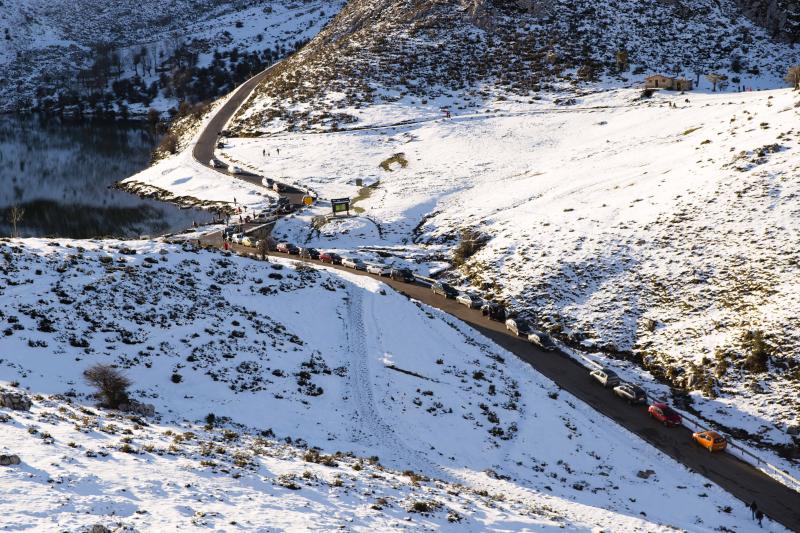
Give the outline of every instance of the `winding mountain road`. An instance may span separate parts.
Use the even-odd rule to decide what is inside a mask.
[[[249,79],[237,88],[229,98],[217,111],[200,134],[192,151],[193,157],[200,163],[209,168],[257,186],[262,187],[262,176],[253,173],[245,172],[238,174],[233,174],[224,169],[212,167],[210,162],[214,156],[215,149],[221,137],[221,133],[230,119],[249,96],[259,83],[264,80],[277,63]],[[289,199],[290,203],[296,205],[301,205],[305,192],[291,185],[283,183],[280,195]]]
[[[589,376],[587,369],[566,354],[559,352],[544,352],[522,338],[508,334],[503,323],[488,320],[477,310],[469,309],[453,300],[433,294],[428,286],[422,283],[406,283],[380,277],[383,282],[409,297],[441,310],[469,324],[485,336],[526,362],[566,391],[583,401],[604,417],[598,417],[598,423],[609,423],[606,417],[648,442],[689,469],[699,473],[741,500],[745,506],[754,500],[767,517],[794,531],[800,531],[800,494],[775,480],[749,464],[728,453],[710,454],[691,440],[691,430],[684,427],[666,428],[649,417],[645,407],[632,407],[595,383]],[[207,166],[213,156],[218,134],[255,87],[268,75],[269,69],[244,83],[219,110],[199,137],[193,153],[196,159]],[[222,247],[221,235],[217,232],[202,239],[207,245]],[[261,187],[261,177],[254,174],[239,175],[234,176]],[[374,275],[349,269],[336,265],[324,266],[378,278]],[[255,250],[234,246],[234,251],[252,254]],[[293,195],[292,202],[301,191],[292,190],[281,194]]]

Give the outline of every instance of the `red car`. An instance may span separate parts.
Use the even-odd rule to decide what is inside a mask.
[[[649,406],[648,411],[650,416],[668,427],[681,425],[682,421],[681,416],[666,404],[664,403],[655,403]]]
[[[322,252],[319,256],[319,260],[324,263],[337,264],[341,264],[342,258],[338,254],[331,252]]]

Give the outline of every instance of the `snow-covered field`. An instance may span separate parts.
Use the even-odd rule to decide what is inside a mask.
[[[192,157],[191,150],[187,149],[176,156],[160,161],[154,165],[122,181],[121,185],[128,191],[147,196],[152,195],[160,199],[186,205],[197,205],[209,208],[220,207],[246,206],[248,210],[259,211],[269,207],[270,198],[277,195],[262,187],[256,187],[230,176],[224,175],[201,164]]]
[[[796,163],[800,96],[790,90],[730,91],[734,87],[775,88],[798,53],[740,18],[734,3],[704,0],[691,12],[660,2],[557,2],[518,14],[500,9],[492,21],[479,3],[352,2],[309,48],[286,62],[255,93],[232,124],[233,129],[266,136],[231,140],[217,155],[254,171],[313,190],[321,201],[277,223],[276,238],[415,268],[420,274],[442,273],[456,285],[504,303],[591,357],[665,395],[666,383],[689,392],[690,409],[753,445],[800,446],[800,326],[794,310],[800,308],[800,176]],[[611,422],[460,322],[390,290],[376,280],[288,261],[263,262],[151,241],[56,241],[0,239],[0,391],[23,390],[35,401],[31,413],[0,409],[0,454],[17,453],[23,464],[0,468],[0,530],[82,530],[96,523],[137,531],[196,530],[366,529],[712,531],[749,530],[754,525],[742,503]],[[7,0],[0,26],[14,31],[0,50],[0,72],[24,97],[55,64],[76,70],[88,66],[86,33],[114,42],[126,78],[144,44],[148,61],[194,46],[200,68],[252,51],[271,58],[317,33],[343,2],[223,4],[174,0],[135,12],[126,1],[80,19],[93,2],[81,1],[66,17],[63,6]],[[190,156],[205,117],[183,133],[181,152],[128,179],[128,189],[186,205],[268,207],[272,193],[208,169]],[[147,419],[97,408],[81,373],[96,362],[115,364],[131,378],[133,398],[155,405],[157,416]],[[644,74],[668,70],[702,82],[699,92],[641,94]],[[352,197],[356,216],[323,223],[333,197]],[[703,73],[728,73],[725,92],[712,92]],[[176,102],[165,93],[131,110],[165,109]],[[572,35],[548,45],[538,34]],[[798,478],[798,466],[782,462]]]
[[[0,242],[0,319],[7,325],[0,341],[0,387],[27,391],[35,401],[31,413],[3,410],[0,452],[20,454],[23,464],[0,469],[0,527],[12,530],[76,530],[97,523],[143,531],[211,528],[225,531],[326,528],[370,529],[537,530],[541,529],[655,531],[677,528],[694,531],[743,530],[753,526],[746,508],[738,501],[596,413],[466,326],[388,289],[378,281],[287,261],[264,262],[151,242],[21,240]],[[156,405],[157,417],[149,420],[97,409],[81,376],[84,369],[97,362],[115,364],[133,380],[133,398]],[[323,458],[307,452],[317,446]]]

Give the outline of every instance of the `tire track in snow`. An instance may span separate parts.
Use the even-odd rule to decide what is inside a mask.
[[[476,346],[484,356],[489,357],[496,355],[498,350],[492,350],[490,345],[480,341],[480,333],[474,330],[469,324],[455,320],[448,313],[417,300],[413,299],[420,304],[419,311],[432,313],[438,319],[452,327],[462,338],[463,343]],[[519,443],[519,439],[512,439],[506,442],[503,458],[490,465],[496,471],[514,476],[514,471],[506,471],[504,465],[511,462]],[[447,337],[442,335],[435,329],[430,320],[419,321],[434,335],[447,343],[454,353],[458,353],[462,347]],[[514,421],[520,426],[528,422],[527,405],[523,400],[516,410],[517,415]],[[478,477],[472,476],[464,471],[460,471],[458,477],[459,481],[471,486],[477,486],[475,482]]]
[[[357,421],[352,430],[352,439],[357,442],[368,442],[375,447],[389,452],[392,461],[430,476],[434,476],[440,479],[448,479],[452,477],[431,461],[423,452],[409,448],[398,436],[391,425],[384,421],[376,404],[369,364],[370,350],[367,344],[367,334],[364,316],[363,288],[351,285],[347,289],[348,293],[346,331],[348,347],[352,357],[350,364],[350,380]],[[380,330],[374,332],[374,339],[380,344]]]

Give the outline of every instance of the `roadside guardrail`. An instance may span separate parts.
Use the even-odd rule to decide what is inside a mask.
[[[727,445],[725,451],[754,466],[766,474],[782,484],[796,491],[800,492],[800,481],[791,475],[752,452],[732,439],[730,435],[725,434]],[[704,424],[689,413],[679,411],[686,427],[694,431],[702,431],[710,429],[707,424]]]
[[[419,281],[425,284],[430,285],[432,285],[437,282],[434,279],[414,274],[414,278]]]

